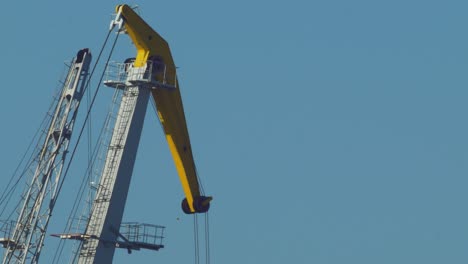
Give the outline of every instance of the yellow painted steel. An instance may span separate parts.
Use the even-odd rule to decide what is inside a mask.
[[[166,67],[165,73],[159,73],[156,77],[156,81],[177,87],[177,89],[152,89],[152,95],[157,107],[158,116],[162,124],[171,153],[191,212],[196,212],[193,203],[195,198],[200,197],[200,190],[195,167],[184,111],[179,86],[177,82],[176,69],[170,50],[168,43],[155,31],[131,8],[127,5],[118,5],[116,8],[116,13],[121,15],[126,32],[132,40],[137,50],[137,55],[134,64],[135,67],[143,67],[151,56],[157,56],[161,58]]]

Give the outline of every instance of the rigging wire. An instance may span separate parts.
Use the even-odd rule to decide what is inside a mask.
[[[209,236],[210,238],[209,229],[209,214],[207,211],[205,214],[205,248],[206,260],[206,264],[210,264],[210,243]]]
[[[156,115],[156,118],[162,130],[163,134],[165,134],[164,128],[162,124],[160,118],[159,120],[159,115],[157,109],[156,104],[154,100],[150,100],[151,102],[152,107]]]
[[[200,177],[199,176],[198,170],[195,163],[194,161],[194,168],[197,179],[199,183],[200,188],[200,192],[203,197],[205,195],[205,191],[203,185],[203,184]]]
[[[42,140],[46,140],[47,143],[47,137],[49,134],[50,127],[45,128],[46,123],[52,122],[51,118],[55,117],[50,113],[56,113],[60,106],[59,104],[60,100],[59,98],[63,92],[63,85],[61,90],[60,87],[56,94],[59,95],[53,98],[56,100],[52,100],[51,104],[42,125],[43,129],[38,130],[43,133],[37,142],[35,150],[37,150],[37,153],[33,151],[31,154],[31,159],[34,155],[36,157],[30,161],[30,165],[26,166],[23,171],[22,178],[26,174],[31,167],[33,162],[37,162],[37,168],[43,166],[43,160],[41,160],[45,146],[41,145]],[[27,203],[28,202],[23,200],[28,199],[26,196],[30,189],[26,188],[25,192],[14,208],[18,208],[23,202]],[[13,256],[13,254],[10,254],[7,260],[3,260],[9,263]],[[15,212],[15,209],[13,209],[8,217],[9,220]],[[24,226],[20,231],[19,236],[21,237],[25,230]],[[56,200],[51,201],[49,207],[54,205]],[[33,182],[38,176],[39,175],[33,174]],[[29,212],[27,216],[28,218],[31,216],[32,212]],[[53,166],[49,170],[55,169]],[[56,108],[53,112],[50,111]],[[14,230],[13,232],[16,232],[16,228]],[[19,222],[15,225],[18,226]],[[18,181],[14,184],[16,184],[20,181]],[[33,227],[36,228],[37,226]],[[75,114],[76,117],[76,111]]]
[[[15,190],[18,185],[19,181],[23,178],[27,171],[27,170],[32,164],[34,160],[33,158],[36,154],[33,150],[30,154],[30,156],[23,169],[23,170],[14,184],[10,187],[10,186],[22,165],[26,157],[31,150],[32,147],[36,141],[35,149],[39,148],[40,139],[37,139],[39,135],[44,128],[47,122],[51,117],[49,113],[52,109],[56,100],[52,100],[50,107],[40,124],[28,146],[19,163],[13,173],[7,185],[5,186],[1,196],[0,197],[0,206],[7,200],[3,208],[0,213],[0,217],[3,214],[9,202],[12,197],[11,193]]]
[[[76,143],[73,150],[69,161],[67,165],[67,167],[61,181],[58,189],[60,193],[60,191],[63,185],[63,183],[67,175],[73,160],[75,154],[82,136],[84,130],[86,126],[84,125],[81,129]],[[100,89],[100,84],[103,80],[105,72],[104,70],[103,72],[98,83],[98,85],[92,99],[90,107],[87,112],[84,122],[85,123],[86,123],[91,113],[92,108],[96,99],[98,93]],[[109,62],[116,44],[119,34],[117,34],[107,60],[105,66],[107,66]],[[94,68],[91,74],[92,75],[94,71]],[[89,84],[89,80],[88,78],[88,82]]]
[[[18,177],[18,178],[15,182],[10,189],[10,185],[17,174],[19,169],[23,163],[33,144],[37,135],[37,132],[35,136],[34,136],[32,141],[28,147],[27,150],[22,157],[22,158],[20,162],[16,168],[6,187],[5,187],[1,197],[0,198],[0,206],[4,203],[3,207],[0,213],[1,217],[4,213],[13,195],[11,195],[16,189],[16,188],[21,180],[26,174],[28,168],[32,165],[33,161],[34,152],[32,153],[31,154],[29,159],[28,160],[27,164],[24,169]]]
[[[205,251],[205,257],[204,259],[206,264],[210,264],[210,242],[209,235],[210,237],[209,228],[209,215],[207,211],[205,214],[204,212],[204,231],[205,231],[204,235],[204,239],[205,245],[204,243]],[[198,214],[194,214],[194,240],[195,260],[195,264],[199,264],[200,262],[200,237],[199,230],[200,228],[198,220]]]
[[[197,214],[194,214],[194,240],[195,258],[195,264],[199,264],[200,259],[199,252],[199,244],[198,227],[198,218]]]
[[[83,199],[83,196],[85,192],[84,189],[87,183],[89,183],[92,175],[93,175],[91,170],[95,167],[94,163],[98,160],[98,156],[104,143],[98,143],[95,148],[92,155],[92,162],[88,166],[85,173],[86,176],[83,179],[77,193],[77,196],[71,209],[63,233],[69,233],[72,228],[72,221],[75,219],[78,212],[79,206]],[[99,138],[98,142],[102,142],[104,140],[103,138],[111,120],[111,113],[106,118],[103,127],[102,127],[98,137]],[[57,255],[57,252],[60,251],[59,259],[62,253],[64,245],[63,246],[64,241],[62,239],[59,245],[55,255]],[[114,94],[113,104],[115,104],[115,101],[121,91],[117,88]],[[54,255],[54,262],[56,258]],[[77,220],[81,221],[81,218]],[[79,223],[78,226],[79,229]]]
[[[198,264],[200,263],[200,255],[199,228],[198,217],[196,213],[194,215],[194,237],[195,263]],[[205,241],[205,258],[206,264],[210,264],[210,257],[209,224],[209,220],[208,211],[205,214],[205,223],[204,227],[205,231],[204,237]],[[194,161],[194,166],[195,174],[199,183],[200,192],[203,197],[205,195],[205,191],[195,163]],[[164,134],[165,133],[164,128],[159,118],[159,115],[157,110],[157,106],[153,99],[151,103],[153,109],[156,114],[157,119]]]
[[[88,164],[92,164],[92,121],[92,117],[90,114],[90,116],[87,123],[88,129],[87,133],[88,145],[87,143],[88,151]],[[87,108],[90,108],[91,104],[91,90],[89,89],[86,90],[87,98]],[[91,174],[93,170],[92,166],[89,171]]]
[[[43,141],[46,134],[46,124],[49,123],[52,117],[51,112],[53,110],[55,103],[60,95],[61,91],[59,88],[55,95],[51,101],[49,108],[34,136],[29,145],[27,149],[10,180],[9,185],[14,178],[17,172],[30,150],[32,145],[36,142],[35,148],[31,151],[30,156],[27,162],[18,178],[8,192],[4,192],[0,204],[6,201],[0,213],[0,217],[4,214],[11,199],[15,195],[11,195],[16,189],[18,185],[23,178],[28,172],[33,173],[30,169],[34,163],[39,161],[36,159],[39,157],[41,149],[40,148],[41,142]],[[14,220],[11,220],[18,207],[20,207],[24,200],[24,196],[21,196],[13,207],[11,207],[11,211],[6,219],[8,221],[3,221],[0,230],[4,230],[6,224],[8,232],[4,234],[7,236],[13,235],[11,233],[15,228],[11,229],[8,225],[16,225]],[[38,162],[38,167],[40,165]]]
[[[78,137],[74,147],[70,158],[58,188],[58,194],[63,186],[64,181],[68,173],[74,157],[80,141],[85,128],[86,128],[86,124],[90,116],[92,108],[96,99],[105,73],[105,69],[109,62],[118,39],[119,34],[117,34],[111,49],[109,55],[105,64],[104,70],[102,73],[96,89],[90,104]],[[83,93],[89,88],[91,80],[93,76],[101,57],[113,28],[111,28],[108,33],[103,44],[96,61],[91,72],[86,84]],[[61,249],[56,251],[53,260],[53,264],[58,256],[59,259],[63,250],[63,245]],[[59,247],[63,244],[60,240]],[[56,254],[60,251],[58,255]]]
[[[201,195],[204,196],[205,194],[204,188],[200,177],[199,176],[198,171],[196,165],[196,163],[194,162],[193,164],[195,172],[195,174],[199,184]],[[180,90],[179,81],[178,82],[178,77],[177,72],[175,77],[176,83],[175,81],[176,88]],[[193,155],[193,152],[192,155],[192,159],[195,161]],[[181,103],[182,105],[182,102]]]

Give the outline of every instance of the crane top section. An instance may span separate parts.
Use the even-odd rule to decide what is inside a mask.
[[[137,55],[134,63],[134,67],[141,67],[145,65],[150,57],[156,55],[160,57],[168,69],[175,73],[175,65],[167,41],[163,38],[146,23],[132,8],[127,5],[118,5],[116,8],[116,16],[114,23],[121,26],[124,25],[126,32],[132,40],[137,49]]]
[[[208,211],[212,197],[208,197],[203,194],[199,183],[184,112],[180,90],[178,84],[176,72],[176,67],[167,41],[163,38],[144,21],[132,8],[127,5],[118,5],[116,8],[116,17],[111,23],[111,27],[118,26],[120,31],[126,32],[132,40],[137,50],[137,54],[132,68],[150,68],[154,79],[157,83],[162,84],[158,87],[174,87],[174,89],[155,88],[151,90],[152,96],[156,105],[159,119],[163,127],[165,134],[185,195],[182,204],[183,211],[188,214],[195,213],[204,213]]]

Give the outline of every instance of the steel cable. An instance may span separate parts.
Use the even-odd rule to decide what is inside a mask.
[[[53,107],[55,100],[52,100],[52,102],[47,113],[41,122],[38,129],[29,144],[26,150],[21,159],[8,183],[4,189],[0,198],[0,206],[7,200],[4,207],[1,211],[0,216],[3,215],[7,205],[12,197],[11,193],[15,190],[19,182],[24,176],[26,174],[27,170],[32,164],[34,160],[33,158],[35,153],[36,152],[32,151],[28,160],[23,170],[14,184],[13,184],[10,189],[10,185],[17,174],[26,157],[30,151],[42,129],[45,125],[49,117],[49,113]],[[39,138],[36,144],[35,148],[37,149],[40,141]]]
[[[198,229],[198,218],[196,212],[194,215],[194,239],[195,257],[195,264],[199,264],[199,259],[200,261],[199,254],[199,246]]]
[[[58,192],[59,194],[65,179],[68,174],[71,165],[77,149],[83,133],[86,127],[86,124],[89,118],[95,101],[98,93],[100,89],[100,85],[103,79],[105,72],[105,70],[109,62],[118,39],[119,34],[117,34],[106,62],[104,70],[102,73],[96,89],[90,104],[84,121],[70,158],[63,176],[59,185]],[[91,80],[105,48],[110,35],[113,29],[110,29],[107,35],[103,45],[100,51],[97,59],[95,63],[85,86],[84,92],[89,88]],[[53,262],[54,263],[59,260],[63,251],[63,243],[64,242],[60,241],[59,248],[54,255]],[[75,207],[76,200],[74,205]]]
[[[205,214],[205,248],[206,260],[206,264],[210,264],[210,242],[209,235],[210,237],[209,230],[209,214],[207,211]]]

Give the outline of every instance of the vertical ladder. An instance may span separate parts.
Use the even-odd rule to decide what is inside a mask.
[[[99,183],[90,218],[86,229],[85,234],[88,239],[84,239],[80,251],[78,259],[78,263],[100,263],[104,264],[112,262],[123,214],[140,138],[150,93],[150,87],[139,82],[134,82],[134,80],[143,79],[145,70],[141,68],[133,68],[131,64],[128,68],[128,75],[118,114],[107,154],[103,172]]]

